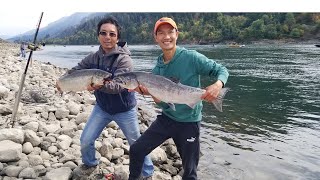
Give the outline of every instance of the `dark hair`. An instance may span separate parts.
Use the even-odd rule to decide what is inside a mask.
[[[105,18],[101,20],[100,21],[97,26],[97,35],[99,36],[100,29],[103,24],[105,24],[109,23],[115,25],[117,29],[118,39],[122,38],[121,37],[121,27],[118,22],[114,17],[110,16],[110,17]]]

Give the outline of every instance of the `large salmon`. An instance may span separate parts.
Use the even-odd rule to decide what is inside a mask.
[[[83,69],[81,70],[76,70],[69,74],[67,74],[61,77],[57,80],[57,85],[60,91],[70,91],[75,92],[87,90],[88,85],[94,86],[92,85],[104,85],[106,79],[110,78],[112,74],[102,70],[98,69]]]
[[[114,77],[112,81],[118,84],[124,88],[131,89],[135,89],[139,84],[146,87],[151,95],[164,102],[168,103],[171,108],[175,110],[174,103],[179,104],[185,104],[192,108],[194,108],[197,103],[201,100],[201,96],[205,93],[204,89],[184,85],[180,83],[176,83],[162,76],[152,74],[144,72],[129,72],[125,73],[119,74]],[[217,99],[211,102],[215,107],[218,111],[222,112],[222,100],[229,88],[222,88],[218,95]]]

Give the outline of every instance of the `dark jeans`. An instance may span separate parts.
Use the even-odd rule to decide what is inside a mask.
[[[199,142],[200,126],[200,122],[179,122],[175,121],[164,115],[159,115],[155,121],[151,125],[141,136],[141,137],[130,146],[130,171],[129,180],[135,180],[139,178],[144,160],[144,157],[148,154],[158,146],[162,144],[166,139],[172,138],[182,159],[182,163],[184,171],[182,179],[185,180],[197,180],[197,168],[199,160],[200,143]]]

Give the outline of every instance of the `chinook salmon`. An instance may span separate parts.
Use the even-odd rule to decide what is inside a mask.
[[[98,69],[83,69],[81,70],[76,70],[69,74],[66,74],[61,77],[57,80],[57,85],[59,89],[59,91],[69,91],[76,92],[86,90],[89,85],[93,86],[94,85],[104,85],[106,79],[111,78],[112,74],[102,70]]]
[[[124,73],[116,75],[112,80],[113,82],[118,84],[124,88],[131,89],[135,89],[139,85],[146,87],[151,95],[160,100],[167,103],[174,111],[175,109],[174,103],[179,104],[185,104],[192,108],[194,108],[196,104],[202,100],[201,97],[205,92],[206,90],[202,89],[181,84],[182,83],[176,83],[162,76],[152,74],[144,72],[127,72],[129,73]],[[222,88],[218,96],[215,100],[211,102],[215,107],[218,111],[222,112],[222,102],[223,98],[229,89],[230,88]]]

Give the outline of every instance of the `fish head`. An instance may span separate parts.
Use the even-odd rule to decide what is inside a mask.
[[[118,75],[113,78],[112,82],[113,82],[120,85],[122,87],[128,89],[134,89],[138,86],[138,82],[135,74],[131,73],[124,73],[119,75]]]
[[[102,71],[97,71],[92,77],[92,82],[90,83],[97,85],[101,85],[105,84],[106,80],[107,82],[108,80],[112,75],[112,74],[105,71],[100,70]]]

